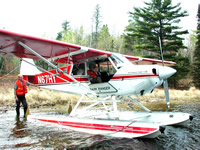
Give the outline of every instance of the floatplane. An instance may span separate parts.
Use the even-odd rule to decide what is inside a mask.
[[[139,137],[150,138],[154,138],[161,134],[164,130],[164,126],[171,125],[180,125],[192,119],[191,115],[186,113],[176,112],[153,112],[139,102],[138,99],[132,97],[132,95],[141,96],[153,92],[155,88],[159,87],[163,84],[168,107],[170,107],[167,79],[177,72],[176,70],[170,67],[177,64],[174,62],[133,56],[120,54],[81,46],[58,41],[45,39],[16,33],[4,30],[0,30],[0,52],[6,55],[15,56],[22,60],[20,72],[25,80],[42,88],[80,95],[80,98],[68,116],[64,118],[52,118],[42,116],[32,117],[34,120],[61,126],[65,127],[72,130],[93,134],[98,134],[115,137],[132,138]],[[133,102],[141,107],[145,111],[139,112],[122,111],[118,109],[118,103],[123,100],[127,100]],[[88,71],[90,68],[90,64],[95,64],[96,70],[100,79],[100,82],[91,82]],[[33,59],[43,61],[53,68],[52,70],[46,70],[34,64]],[[63,67],[59,67],[55,63],[67,64]],[[86,107],[79,107],[82,103]]]

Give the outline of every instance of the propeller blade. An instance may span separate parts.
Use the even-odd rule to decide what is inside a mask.
[[[168,83],[167,78],[165,79],[163,79],[163,87],[165,92],[165,96],[168,107],[169,109],[170,107],[169,92],[168,87]],[[163,53],[161,39],[159,36],[159,40],[160,52],[162,59],[162,66],[165,66],[164,63]],[[168,70],[171,74],[173,74],[177,71],[172,71],[175,69],[172,70],[172,68],[170,71]]]
[[[168,84],[167,79],[164,79],[163,82],[163,87],[165,92],[165,96],[168,107],[169,108],[170,108],[170,104],[169,95]]]
[[[160,52],[162,60],[162,66],[164,66],[164,62],[163,53],[161,41],[160,36],[159,39]]]

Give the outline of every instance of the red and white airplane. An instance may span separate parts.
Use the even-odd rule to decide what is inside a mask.
[[[0,52],[6,55],[19,57],[22,60],[20,73],[23,75],[24,79],[43,88],[81,95],[80,98],[67,118],[49,118],[45,116],[35,117],[31,117],[35,120],[63,126],[70,129],[93,134],[101,134],[116,137],[124,137],[128,138],[141,137],[153,138],[158,136],[162,130],[162,126],[169,125],[183,124],[184,123],[192,118],[190,114],[175,112],[152,112],[138,101],[138,99],[131,98],[131,95],[141,96],[153,92],[153,90],[163,84],[166,96],[168,107],[170,106],[167,79],[171,76],[176,73],[176,70],[170,67],[176,64],[175,62],[152,59],[125,55],[75,45],[59,41],[43,39],[11,32],[4,30],[0,30]],[[145,112],[137,112],[119,111],[117,105],[121,101],[126,99],[130,100],[143,108]],[[91,83],[88,77],[88,72],[90,64],[95,64],[100,75],[101,82],[95,83]],[[49,71],[39,67],[43,72],[38,70],[32,59],[41,60],[47,63],[54,69]],[[77,107],[82,103],[89,103],[89,106],[82,108]],[[59,67],[51,62],[66,64],[66,67]],[[101,104],[103,109],[96,110],[95,106]],[[95,111],[91,109],[95,107]],[[93,98],[88,100],[88,97]]]

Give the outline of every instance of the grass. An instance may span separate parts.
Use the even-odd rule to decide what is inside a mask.
[[[147,94],[143,96],[140,96],[139,98],[142,104],[146,106],[148,108],[153,111],[160,111],[171,110],[178,105],[185,103],[200,102],[200,90],[197,89],[193,87],[192,86],[189,90],[185,90],[169,89],[170,103],[170,108],[168,108],[166,102],[165,98],[165,94],[163,88],[159,88],[155,89],[153,93],[151,94]],[[137,106],[136,106],[131,109],[141,110],[141,108]]]
[[[26,98],[28,103],[30,107],[52,106],[69,104],[70,103],[74,104],[77,100],[79,97],[80,96],[75,96],[70,94],[53,91],[42,89],[41,89],[34,87],[28,87],[28,91],[30,91],[26,94]],[[14,91],[13,87],[16,80],[16,76],[14,79],[13,77],[8,79],[7,78],[5,79],[0,78],[0,105],[3,106],[15,106]]]
[[[79,98],[79,96],[75,96],[70,94],[53,91],[41,89],[39,89],[35,87],[28,87],[29,91],[26,96],[27,101],[29,105],[29,107],[48,107],[52,109],[54,111],[62,113],[67,111],[69,104],[73,104],[71,105],[74,106]],[[179,104],[191,102],[199,102],[200,92],[197,88],[192,87],[188,90],[182,90],[170,89],[169,91],[170,95],[171,109],[177,105]],[[158,110],[162,111],[167,109],[167,106],[165,100],[165,96],[164,91],[161,87],[160,89],[155,89],[153,93],[151,94],[146,94],[145,96],[141,96],[139,97],[139,101],[151,110]],[[13,86],[15,82],[16,78],[17,77],[13,77],[9,78],[0,78],[0,105],[6,107],[10,106],[13,107],[15,106],[14,93]],[[123,101],[118,104],[119,108],[124,108],[127,110],[141,110],[141,108],[134,104],[130,100],[127,104],[127,101]]]

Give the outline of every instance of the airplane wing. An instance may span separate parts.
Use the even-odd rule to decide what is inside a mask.
[[[73,61],[95,57],[102,55],[111,55],[111,53],[110,52],[102,51],[94,49],[90,49],[85,47],[80,46],[59,41],[40,38],[35,37],[16,33],[3,30],[0,29],[0,52],[4,53],[6,55],[16,55],[17,57],[24,58],[39,59],[38,57],[21,45],[23,45],[23,44],[27,46],[43,57],[50,60],[62,63],[66,63],[66,61],[69,55],[71,56],[71,60]]]
[[[140,57],[127,55],[123,55],[133,63],[137,65],[148,65],[155,64],[162,65],[162,60],[155,59],[149,58]],[[176,65],[176,62],[168,61],[164,61],[165,66],[172,66]]]
[[[110,56],[112,54],[111,52],[94,49],[80,46],[59,41],[54,40],[50,40],[42,38],[35,37],[21,34],[8,31],[0,29],[0,52],[4,53],[6,55],[14,55],[18,57],[22,58],[41,59],[36,55],[33,53],[35,52],[46,59],[47,59],[51,61],[62,63],[66,63],[68,60],[69,62],[68,57],[74,63],[78,61],[85,60],[89,58],[93,58],[104,55]],[[136,64],[162,64],[162,61],[160,60],[145,58],[126,55],[124,56],[129,59],[131,61]],[[176,63],[168,61],[163,62],[167,65],[175,65]]]

